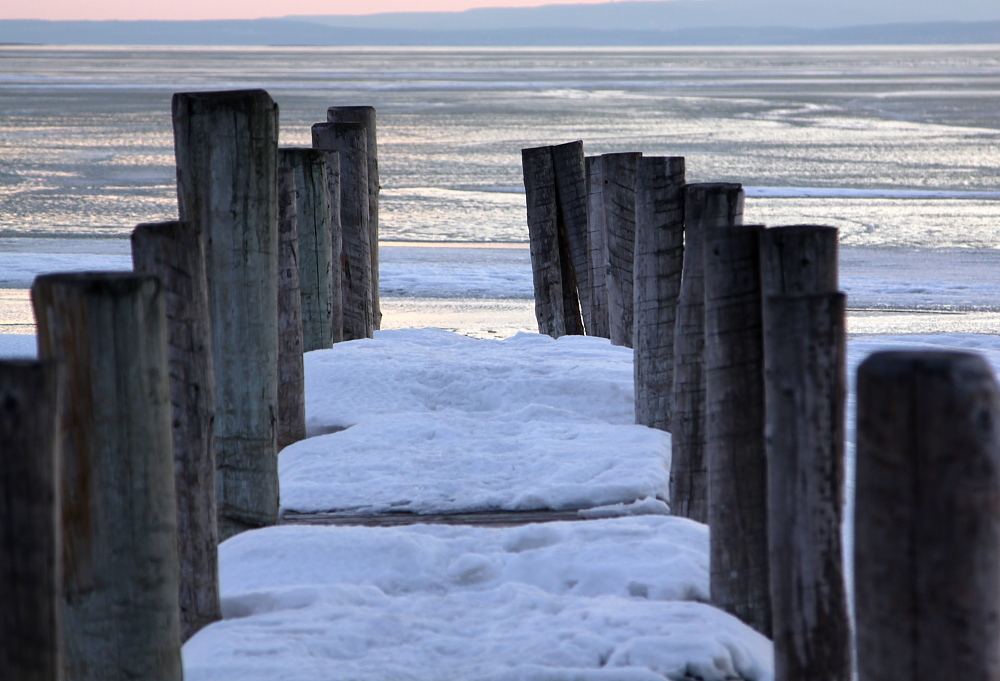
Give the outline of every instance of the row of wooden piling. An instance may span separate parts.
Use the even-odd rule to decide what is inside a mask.
[[[844,493],[845,296],[838,291],[836,229],[822,226],[765,227],[742,224],[744,196],[739,183],[684,184],[684,158],[622,153],[585,157],[581,142],[523,150],[524,171],[539,331],[555,336],[586,332],[635,349],[636,422],[672,433],[671,511],[710,526],[711,601],[774,639],[777,681],[852,679],[852,641],[841,534]],[[878,353],[861,365],[858,376],[857,483],[855,546],[857,665],[861,681],[896,679],[1000,678],[1000,399],[991,369],[981,357],[962,353]]]
[[[4,512],[0,516],[0,677],[27,681],[143,679],[181,679],[180,643],[220,616],[217,543],[243,530],[274,524],[278,519],[277,451],[305,436],[303,353],[341,340],[371,337],[378,325],[377,248],[378,180],[374,108],[334,106],[313,130],[314,149],[278,148],[278,107],[265,91],[177,93],[173,107],[180,221],[138,225],[132,236],[134,272],[53,274],[38,277],[32,287],[40,360],[0,362],[0,482]]]

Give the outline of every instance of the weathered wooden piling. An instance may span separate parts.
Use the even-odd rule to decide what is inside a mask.
[[[769,295],[764,302],[764,332],[766,403],[766,452],[768,475],[768,523],[774,652],[776,681],[851,681],[851,633],[844,577],[841,526],[844,495],[844,406],[846,394],[845,355],[845,295],[830,293]]]
[[[180,218],[198,224],[204,232],[216,391],[215,437],[220,541],[244,530],[277,523],[278,502],[276,443],[277,423],[277,165],[278,109],[268,94],[261,90],[174,94],[173,112]]]
[[[609,267],[607,277],[609,330],[612,344],[632,348],[634,337],[633,295],[635,227],[635,181],[637,164],[642,153],[634,152],[602,154],[602,178],[604,217]]]
[[[62,681],[60,613],[61,599],[60,548],[57,495],[60,388],[57,363],[53,361],[0,360],[0,529],[0,678],[21,681]]]
[[[709,520],[707,463],[705,457],[705,395],[704,362],[705,345],[704,288],[704,233],[709,227],[742,224],[743,192],[741,185],[728,183],[704,184],[690,184],[685,187],[685,245],[680,295],[678,299],[674,340],[674,383],[672,393],[672,455],[670,493],[672,513],[705,523]]]
[[[1000,678],[1000,393],[988,363],[981,356],[962,352],[879,352],[866,359],[857,372],[857,468],[855,526],[855,602],[858,680],[865,681],[911,678],[923,681]]]
[[[353,340],[374,337],[374,325],[368,169],[366,127],[360,123],[317,123],[312,126],[313,148],[339,152],[340,218],[342,241],[342,264],[343,340]]]
[[[771,620],[767,516],[767,462],[764,442],[765,400],[759,233],[764,229],[758,226],[731,225],[711,227],[704,232],[705,345],[705,451],[709,482],[709,525],[711,529],[710,588],[712,603],[736,616],[765,635],[770,636]]]
[[[336,151],[321,150],[327,169],[331,245],[332,279],[333,285],[331,338],[333,344],[344,340],[344,287],[346,260],[343,248],[343,233],[341,217],[341,154]]]
[[[305,438],[305,389],[303,347],[303,329],[301,309],[301,291],[299,283],[299,259],[296,210],[297,196],[294,171],[290,168],[278,168],[278,331],[278,425],[277,444],[279,451],[283,448]]]
[[[338,314],[337,325],[341,324],[338,316],[342,315],[339,246],[336,260],[333,255],[334,249],[330,220],[329,172],[323,150],[309,148],[280,148],[279,153],[279,168],[287,167],[293,171],[296,190],[296,217],[299,261],[298,265],[303,333],[303,352],[329,348],[333,345],[334,303]],[[339,155],[335,155],[335,162],[339,169]],[[334,278],[334,262],[337,274]],[[339,198],[337,208],[339,216]]]
[[[768,228],[761,235],[761,273],[764,295],[788,294],[832,293],[838,291],[838,230],[834,227],[818,225],[793,225]]]
[[[683,255],[684,221],[684,159],[680,157],[645,157],[638,160],[636,184],[634,286],[635,359],[634,370],[636,423],[668,431],[671,420],[674,337],[677,301],[680,290]]]
[[[571,280],[575,283],[575,293],[580,308],[582,327],[572,333],[589,333],[591,312],[588,253],[588,199],[585,172],[585,160],[582,140],[551,146],[560,232],[561,263],[564,271],[571,270],[571,276],[563,276],[564,282]],[[572,305],[571,296],[566,303]]]
[[[376,118],[376,109],[371,106],[331,106],[327,112],[327,121],[333,123],[359,123],[364,125],[366,133],[368,191],[369,203],[369,227],[371,262],[371,280],[373,304],[374,328],[380,330],[382,314],[380,309],[379,286],[379,209],[380,179],[379,175]]]
[[[192,222],[166,222],[138,225],[130,237],[135,272],[159,277],[163,291],[168,328],[168,354],[172,411],[172,431],[175,487],[177,502],[178,549],[180,570],[179,599],[182,640],[186,640],[207,624],[221,619],[217,555],[218,540],[216,490],[215,425],[215,383],[212,360],[210,318],[202,231]]]
[[[588,197],[588,272],[587,283],[590,289],[589,295],[591,324],[587,328],[587,335],[610,338],[608,311],[608,292],[607,283],[609,264],[605,218],[602,163],[601,155],[585,157],[585,168]]]
[[[569,257],[563,218],[560,209],[552,147],[522,148],[522,165],[526,197],[527,219],[533,275],[536,319],[540,333],[556,337],[569,334],[583,334],[584,329],[572,264]]]
[[[40,358],[61,358],[65,398],[60,419],[60,486],[63,592],[62,620],[65,650],[65,678],[77,681],[180,680],[182,676],[178,596],[177,518],[165,307],[159,281],[152,276],[129,273],[81,273],[38,276],[32,288]]]

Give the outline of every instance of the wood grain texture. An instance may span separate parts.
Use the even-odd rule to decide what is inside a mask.
[[[590,324],[587,328],[587,335],[610,338],[607,279],[610,266],[607,245],[603,184],[602,160],[601,156],[585,157],[585,168],[588,197],[588,268],[587,286],[591,289],[588,294]]]
[[[305,438],[305,386],[303,348],[303,329],[301,311],[301,288],[299,282],[299,264],[298,231],[296,207],[298,194],[295,183],[295,173],[290,167],[278,168],[278,340],[279,351],[278,372],[278,425],[277,444],[278,450]]]
[[[204,232],[216,391],[215,430],[220,541],[246,529],[274,524],[277,520],[278,496],[276,444],[277,422],[277,164],[278,110],[268,94],[261,90],[175,94],[172,102],[180,218],[198,224]]]
[[[635,335],[634,379],[636,423],[666,431],[670,428],[672,408],[674,332],[682,269],[684,228],[684,159],[680,157],[645,157],[639,159],[637,168],[634,279],[633,284]]]
[[[771,618],[767,515],[767,464],[765,448],[765,397],[759,237],[763,227],[739,225],[709,228],[705,233],[704,252],[705,325],[705,454],[709,477],[710,591],[713,604],[733,614],[766,636],[771,636]]]
[[[841,532],[844,495],[844,414],[846,391],[845,356],[845,295],[836,293],[773,295],[765,299],[764,343],[766,398],[766,451],[768,474],[768,526],[776,681],[850,681],[852,672],[851,635],[845,583]]]
[[[331,343],[344,341],[344,300],[343,285],[346,260],[343,250],[343,235],[341,214],[340,152],[321,150],[327,169],[330,229],[331,233],[332,290],[331,307]]]
[[[858,679],[868,681],[908,678],[917,681],[1000,678],[1000,394],[990,366],[983,357],[969,352],[877,352],[864,361],[857,374],[857,473],[855,519],[855,601]]]
[[[58,421],[60,403],[58,367],[56,361],[2,360],[0,364],[0,527],[0,678],[22,681],[61,681],[62,673],[60,613],[61,589],[57,487],[58,467]]]
[[[364,125],[359,123],[319,123],[312,126],[313,148],[340,152],[340,218],[342,242],[342,260],[343,340],[354,340],[373,337],[375,328],[373,306],[371,237],[370,231],[367,132]]]
[[[166,222],[138,225],[131,236],[133,265],[136,272],[159,277],[163,291],[168,327],[168,357],[170,372],[175,487],[177,500],[178,548],[180,566],[179,597],[182,640],[186,640],[207,624],[221,619],[217,555],[218,548],[215,443],[214,439],[215,395],[209,308],[202,231],[192,222]]]
[[[765,295],[776,294],[791,294],[832,293],[838,291],[838,230],[834,227],[815,225],[794,225],[768,228],[761,234],[761,268],[762,284]]]
[[[327,115],[328,122],[337,123],[359,123],[364,125],[366,133],[369,210],[369,226],[371,261],[371,278],[373,303],[374,329],[380,329],[382,316],[379,299],[379,212],[380,180],[378,158],[376,111],[373,106],[333,106],[328,108]]]
[[[330,224],[329,180],[324,151],[310,148],[280,148],[279,153],[279,168],[286,167],[293,171],[296,190],[296,218],[298,242],[300,298],[303,332],[303,352],[333,347],[334,290],[338,299],[337,309],[340,310],[339,299],[340,293],[339,256],[337,262],[338,277],[334,288],[333,237]]]
[[[678,300],[674,341],[674,383],[672,393],[672,418],[670,428],[672,439],[672,455],[670,494],[672,514],[708,523],[708,475],[705,454],[705,391],[704,368],[705,337],[704,300],[704,233],[709,227],[742,224],[743,192],[740,184],[720,183],[690,184],[685,187],[685,245],[680,294]]]
[[[560,248],[564,287],[564,308],[569,311],[566,322],[568,334],[583,335],[591,324],[586,323],[591,311],[588,255],[588,202],[582,140],[551,146],[560,236]],[[577,314],[575,306],[580,310]]]
[[[641,154],[637,152],[602,154],[602,187],[609,268],[607,278],[609,331],[612,344],[632,348],[634,340],[633,287],[634,269],[635,217],[635,181],[637,164]]]
[[[146,274],[100,273],[42,275],[35,280],[32,292],[41,358],[61,358],[65,399],[60,420],[60,480],[65,678],[83,681],[122,681],[138,679],[177,681],[182,679],[178,593],[177,518],[165,306],[158,280]]]
[[[526,198],[527,219],[534,288],[535,314],[539,332],[557,338],[567,334],[564,271],[560,246],[558,205],[551,148],[545,147],[522,149],[522,166]]]

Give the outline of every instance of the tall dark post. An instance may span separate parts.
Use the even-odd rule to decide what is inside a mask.
[[[765,397],[759,237],[763,227],[735,225],[709,228],[705,234],[704,248],[705,326],[705,448],[709,480],[709,525],[711,529],[711,597],[714,604],[736,616],[768,637],[771,632],[770,580],[768,569],[767,489],[767,462],[764,443]]]
[[[220,541],[244,530],[277,523],[278,491],[276,444],[277,424],[277,189],[278,109],[269,95],[262,90],[174,94],[173,112],[180,218],[197,224],[204,232],[216,391],[215,434]]]
[[[912,678],[924,681],[1000,678],[1000,393],[989,365],[982,356],[961,352],[879,352],[866,359],[857,372],[857,470],[855,524],[855,601],[858,680],[866,681]]]
[[[303,346],[303,328],[301,310],[301,290],[299,282],[299,266],[298,231],[296,210],[297,196],[294,170],[286,167],[278,169],[278,266],[278,328],[279,350],[278,373],[278,427],[277,444],[279,451],[283,448],[305,438],[305,388]]]
[[[608,272],[610,267],[607,243],[607,235],[603,186],[602,156],[585,157],[585,167],[588,197],[588,269],[587,284],[590,290],[589,296],[591,325],[587,326],[587,335],[610,338],[608,311]]]
[[[632,348],[634,337],[633,294],[635,227],[635,181],[637,165],[641,154],[637,152],[602,154],[603,202],[605,213],[604,223],[606,232],[609,267],[607,279],[609,331],[612,344]]]
[[[62,681],[61,636],[59,617],[61,600],[60,545],[57,502],[59,386],[57,363],[53,361],[0,360],[0,523],[0,678],[22,681]]]
[[[680,290],[683,254],[684,218],[684,159],[680,157],[645,157],[639,159],[637,170],[634,281],[635,354],[634,371],[636,423],[668,431],[671,421],[671,402],[673,385],[674,335],[677,301]]]
[[[845,317],[845,296],[839,292],[767,296],[765,302],[764,331],[766,402],[766,446],[769,503],[768,524],[776,681],[851,681],[851,634],[844,577],[841,526],[844,495]]]
[[[582,334],[584,330],[573,270],[567,249],[565,229],[560,209],[552,147],[522,149],[522,163],[526,196],[527,218],[534,284],[536,319],[540,333],[556,337],[569,334]]]
[[[296,191],[296,220],[298,235],[299,274],[303,333],[303,352],[330,348],[334,342],[332,332],[335,299],[338,315],[342,315],[339,252],[335,261],[333,257],[333,236],[330,223],[329,173],[324,151],[310,148],[281,148],[279,152],[279,168],[286,167],[292,169]],[[335,262],[337,277],[333,278]],[[339,156],[335,157],[339,168]]]
[[[168,328],[168,356],[170,369],[175,485],[177,500],[178,546],[180,565],[179,598],[182,640],[187,640],[203,627],[221,618],[217,555],[218,545],[214,424],[215,416],[215,385],[211,347],[211,333],[203,238],[200,228],[189,221],[137,225],[131,237],[133,263],[136,272],[158,277],[163,288]]]
[[[369,200],[367,132],[363,123],[319,123],[312,126],[313,148],[339,152],[340,218],[342,247],[343,340],[354,340],[373,337],[375,328],[373,306],[372,265]]]
[[[588,202],[583,144],[581,140],[550,147],[552,158],[557,205],[559,219],[561,262],[564,283],[572,281],[575,289],[564,293],[565,305],[571,309],[577,299],[581,315],[579,322],[575,317],[567,320],[568,328],[574,328],[574,333],[582,334],[594,324],[591,319],[592,307],[590,299],[588,248]]]
[[[369,227],[371,262],[371,277],[374,323],[374,329],[380,329],[382,316],[380,307],[379,288],[379,206],[380,184],[375,107],[370,106],[331,106],[327,112],[327,121],[333,123],[359,123],[364,125],[366,136],[369,209]]]
[[[742,224],[743,192],[741,184],[712,184],[690,184],[685,187],[685,245],[680,295],[678,301],[674,342],[674,382],[672,394],[672,458],[670,488],[671,509],[673,514],[708,523],[708,474],[705,453],[705,381],[704,376],[705,344],[704,233],[710,227]]]
[[[171,423],[172,416],[167,347],[168,334],[164,298],[157,278],[130,273],[47,274],[36,279],[32,288],[40,358],[62,358],[65,398],[60,419],[60,486],[63,593],[62,619],[65,650],[65,678],[82,681],[182,681],[178,595],[177,517]]]

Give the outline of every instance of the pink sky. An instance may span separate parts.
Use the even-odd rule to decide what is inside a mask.
[[[591,4],[608,0],[295,0],[286,4],[272,0],[126,0],[0,0],[0,19],[82,19],[93,20],[116,19],[124,20],[145,19],[226,19],[270,17],[290,15],[341,14],[364,14],[409,11],[458,11],[476,7],[507,6],[534,6],[546,4]]]

